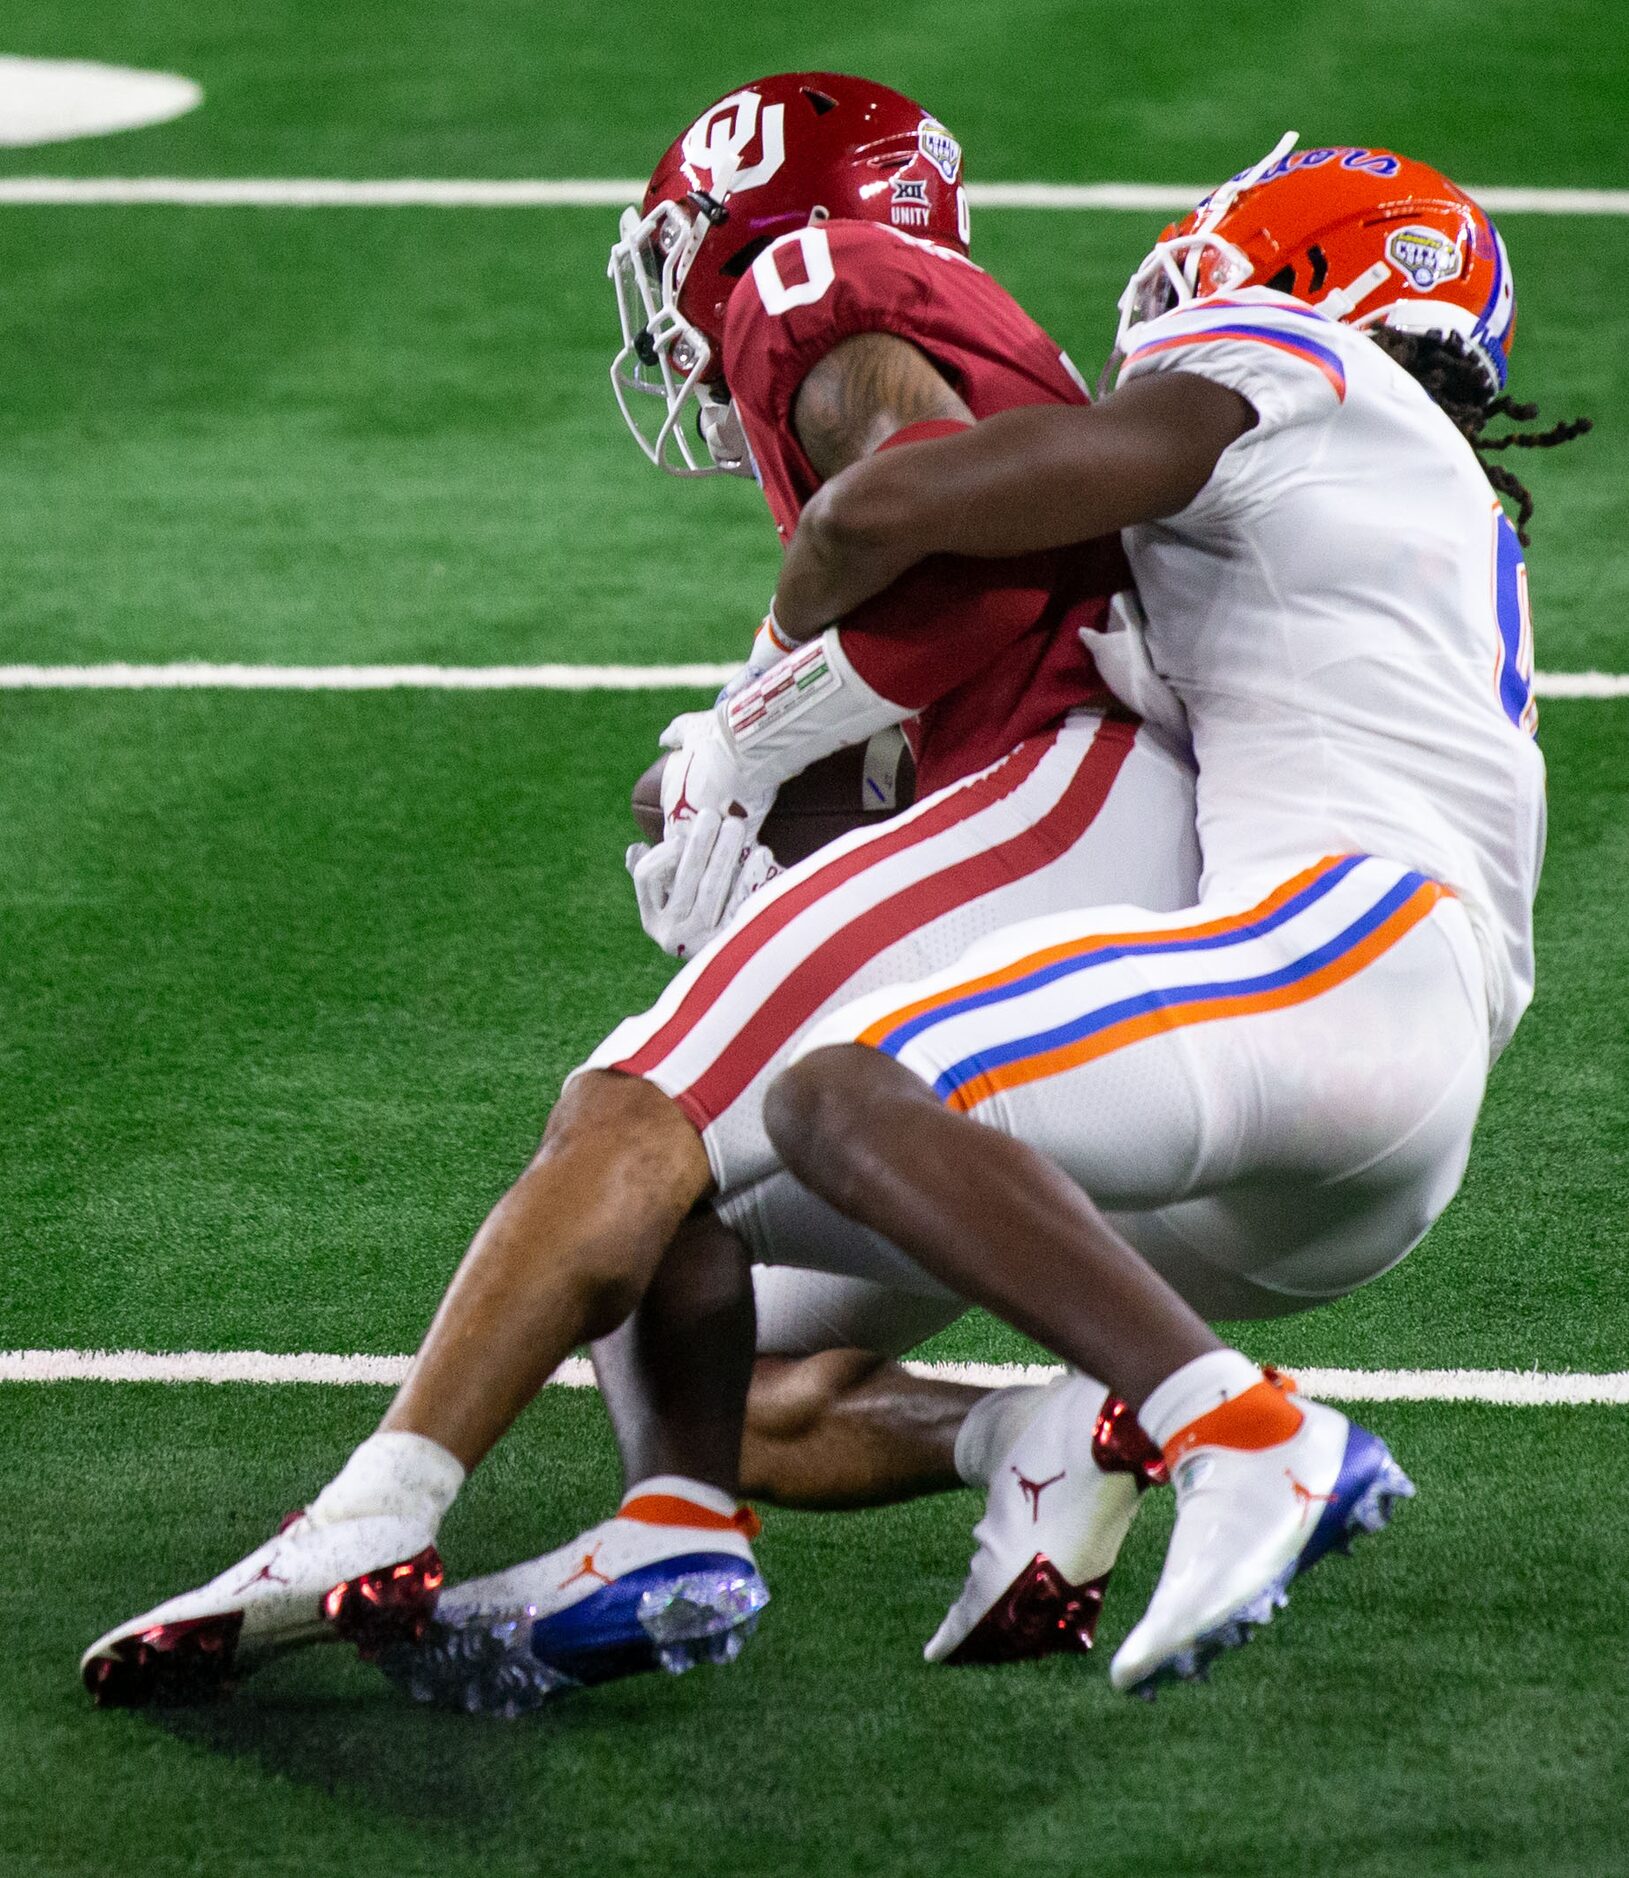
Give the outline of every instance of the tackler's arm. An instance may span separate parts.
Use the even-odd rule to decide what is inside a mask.
[[[887,587],[915,564],[938,553],[1002,559],[1067,546],[1180,512],[1204,488],[1224,450],[1255,423],[1255,412],[1241,394],[1195,374],[1171,373],[1134,381],[1093,407],[1042,405],[1005,411],[957,432],[913,440],[853,462],[827,481],[805,508],[782,568],[773,610],[781,631],[793,640],[808,637]]]

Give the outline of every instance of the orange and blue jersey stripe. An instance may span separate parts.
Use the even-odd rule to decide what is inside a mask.
[[[1207,977],[1190,984],[1153,988],[1109,1002],[1047,1029],[986,1046],[947,1067],[934,1081],[935,1092],[950,1108],[965,1111],[1008,1089],[1051,1076],[1153,1035],[1198,1023],[1288,1008],[1353,977],[1428,915],[1451,890],[1422,874],[1409,871],[1331,938],[1276,969],[1232,980]],[[1269,934],[1323,899],[1367,857],[1329,857],[1286,883],[1255,908],[1184,928],[1120,934],[1091,934],[1044,949],[1001,969],[917,1001],[868,1027],[857,1040],[897,1058],[917,1036],[954,1017],[1020,997],[1047,984],[1116,960],[1165,954],[1219,952]]]
[[[1217,341],[1247,342],[1264,345],[1301,359],[1321,372],[1341,402],[1345,401],[1347,376],[1338,353],[1303,333],[1237,320],[1153,340],[1129,351],[1123,374],[1129,375],[1146,360],[1163,353]],[[1293,310],[1272,308],[1273,313]]]

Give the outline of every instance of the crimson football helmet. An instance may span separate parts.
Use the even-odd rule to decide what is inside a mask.
[[[1215,191],[1182,221],[1169,227],[1133,276],[1120,300],[1119,349],[1135,324],[1205,295],[1261,285],[1291,294],[1333,317],[1364,328],[1383,325],[1414,333],[1458,336],[1483,368],[1492,396],[1504,387],[1516,316],[1513,281],[1505,246],[1494,225],[1477,203],[1434,168],[1388,151],[1344,146],[1295,151],[1296,135],[1289,132],[1265,158]]]
[[[750,473],[750,460],[722,379],[722,336],[730,295],[759,253],[777,237],[815,220],[856,219],[888,224],[966,254],[969,230],[960,145],[939,122],[902,94],[867,80],[826,73],[793,73],[757,80],[715,101],[670,147],[655,168],[639,209],[627,208],[607,268],[617,292],[622,344],[611,366],[613,388],[628,427],[650,460],[675,474]],[[706,457],[682,423],[693,402]]]

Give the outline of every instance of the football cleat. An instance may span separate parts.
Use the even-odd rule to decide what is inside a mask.
[[[994,1664],[1091,1649],[1108,1578],[1138,1507],[1140,1491],[1162,1476],[1159,1454],[1118,1399],[1087,1377],[1070,1374],[1049,1385],[1038,1408],[993,1470],[985,1513],[975,1531],[976,1548],[963,1591],[923,1652],[929,1662]]]
[[[754,1563],[750,1541],[760,1528],[749,1508],[726,1516],[671,1493],[636,1491],[616,1514],[548,1555],[446,1589],[423,1636],[380,1657],[380,1668],[414,1700],[511,1719],[534,1711],[559,1691],[659,1669],[678,1674],[704,1662],[727,1663],[739,1655],[770,1595]]]
[[[444,1575],[429,1528],[404,1518],[376,1516],[315,1525],[301,1510],[287,1515],[274,1538],[218,1577],[106,1633],[80,1659],[84,1684],[99,1707],[190,1702],[224,1693],[239,1679],[286,1650],[326,1640],[353,1642],[365,1658],[418,1635],[428,1620]]]
[[[1346,1552],[1353,1537],[1379,1531],[1388,1523],[1396,1500],[1413,1496],[1415,1488],[1380,1439],[1323,1403],[1283,1401],[1294,1383],[1271,1372],[1263,1382],[1178,1432],[1165,1450],[1177,1496],[1177,1517],[1162,1574],[1145,1615],[1125,1640],[1110,1667],[1114,1688],[1152,1697],[1162,1681],[1204,1679],[1215,1656],[1244,1643],[1286,1603],[1290,1582],[1336,1548]],[[1296,1420],[1280,1439],[1286,1407]]]

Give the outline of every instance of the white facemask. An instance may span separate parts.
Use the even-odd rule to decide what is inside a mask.
[[[731,412],[728,424],[715,414],[729,411],[728,402],[708,392],[705,381],[713,352],[708,340],[679,311],[678,296],[698,250],[711,225],[705,214],[672,201],[659,204],[643,217],[631,207],[623,212],[620,237],[610,252],[607,273],[615,285],[622,342],[609,370],[618,405],[632,435],[648,459],[670,473],[691,476],[724,472],[751,474],[750,455]],[[688,420],[693,404],[700,418],[700,436],[692,436]],[[716,434],[724,445],[723,454],[712,442]]]
[[[1294,146],[1299,133],[1287,132],[1267,155],[1237,177],[1220,186],[1208,200],[1196,226],[1189,234],[1157,243],[1131,277],[1119,301],[1120,318],[1114,352],[1122,355],[1133,327],[1198,298],[1200,265],[1207,252],[1217,256],[1208,290],[1219,292],[1243,283],[1252,271],[1252,264],[1239,248],[1213,231],[1241,194],[1263,179]]]

